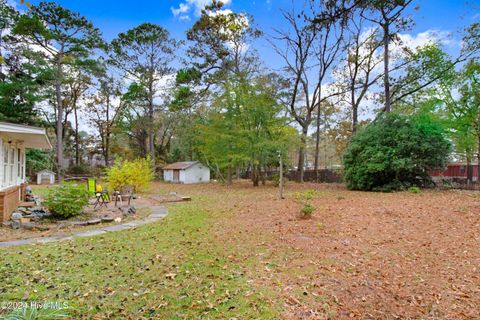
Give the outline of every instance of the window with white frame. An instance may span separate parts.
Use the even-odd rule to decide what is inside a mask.
[[[3,142],[3,178],[2,185],[5,186],[7,185],[9,180],[7,175],[8,173],[8,158],[9,160],[8,153],[9,149],[7,144],[4,140]]]
[[[24,178],[25,170],[25,154],[23,149],[23,152],[20,148],[20,177],[23,182]]]
[[[15,183],[15,178],[16,178],[14,174],[15,162],[15,148],[11,147],[10,150],[9,157],[10,175],[10,181],[9,179],[10,185]]]
[[[22,160],[23,160],[22,157],[21,149],[19,147],[17,150],[17,178],[19,179],[23,179],[23,175]]]

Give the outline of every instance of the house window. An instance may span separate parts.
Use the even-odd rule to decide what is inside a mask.
[[[461,165],[459,171],[460,169],[460,173],[461,175],[465,174],[466,170],[466,166]]]
[[[23,180],[23,168],[24,170],[23,156],[22,152],[20,148],[18,148],[17,151],[17,177],[22,180]]]
[[[10,176],[10,184],[13,184],[14,182],[15,176],[14,176],[15,158],[15,150],[13,147],[10,149],[9,156]]]
[[[2,183],[4,186],[8,185],[8,181],[9,181],[7,174],[8,172],[8,153],[9,149],[8,146],[4,140],[3,145],[3,156],[4,154],[3,161],[3,179]]]

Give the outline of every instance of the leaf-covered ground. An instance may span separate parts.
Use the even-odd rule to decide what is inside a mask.
[[[215,319],[274,319],[278,318],[299,319],[480,319],[480,196],[475,192],[447,191],[429,191],[416,194],[406,192],[390,194],[351,192],[340,186],[288,184],[286,200],[278,200],[276,189],[270,186],[254,188],[244,181],[229,188],[214,184],[191,186],[157,184],[153,190],[158,193],[173,191],[192,196],[192,202],[169,205],[169,216],[160,222],[132,230],[63,243],[0,249],[0,301],[68,301],[72,318],[97,319],[131,318],[186,319],[198,318]],[[297,219],[300,205],[294,199],[295,191],[316,189],[312,202],[316,209],[312,220]]]

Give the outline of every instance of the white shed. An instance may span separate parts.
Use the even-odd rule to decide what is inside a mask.
[[[198,183],[204,183],[210,181],[210,169],[201,163],[197,161],[190,161],[186,162],[178,162],[167,165],[163,167],[163,173],[164,181],[170,182],[187,184]]]
[[[55,173],[49,170],[42,170],[37,173],[37,183],[38,185],[45,184],[54,184],[55,182]]]

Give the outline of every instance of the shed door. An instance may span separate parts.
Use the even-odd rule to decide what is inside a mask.
[[[179,182],[180,170],[173,170],[173,182]]]
[[[39,183],[44,184],[51,184],[51,175],[47,173],[43,173],[42,175],[41,173],[41,182]]]

